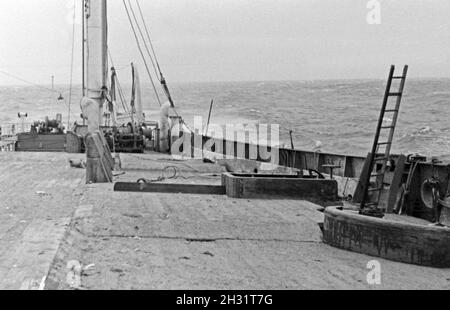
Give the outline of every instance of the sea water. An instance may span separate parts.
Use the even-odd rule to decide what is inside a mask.
[[[290,138],[289,131],[293,131],[293,140],[295,148],[305,150],[319,149],[323,152],[365,156],[371,149],[385,89],[386,82],[382,80],[334,80],[328,81],[219,82],[209,83],[174,83],[169,85],[178,111],[188,124],[192,124],[195,116],[202,117],[206,126],[211,99],[215,99],[210,122],[217,125],[235,124],[275,124],[280,126],[280,143],[290,147]],[[394,139],[393,152],[406,154],[419,153],[429,156],[450,155],[450,79],[412,79],[407,81]],[[53,120],[57,113],[61,113],[65,123],[81,122],[79,104],[81,96],[80,87],[73,87],[71,98],[67,86],[56,86],[52,93],[48,87],[20,86],[0,86],[0,124],[20,122],[17,116],[19,112],[28,114],[27,122],[42,120],[48,115]],[[142,85],[144,109],[148,119],[158,120],[159,104],[150,86]],[[124,87],[123,92],[126,99],[130,100],[131,92],[130,87]],[[70,121],[68,115],[70,98],[71,103]],[[60,92],[65,99],[57,101]],[[160,93],[161,101],[165,97]]]

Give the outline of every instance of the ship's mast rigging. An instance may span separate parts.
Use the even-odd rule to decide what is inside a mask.
[[[72,40],[71,55],[70,76],[70,87],[69,92],[68,111],[67,130],[71,129],[70,128],[71,112],[72,97],[73,85],[73,71],[74,63],[75,43],[75,35],[76,27],[75,29],[76,23],[76,6],[77,2],[78,1],[74,0],[73,6],[72,33]],[[60,98],[62,97],[61,95]]]
[[[140,41],[137,35],[135,26],[133,22],[130,14],[130,10],[132,10],[131,4],[129,1],[130,9],[128,7],[125,1],[126,0],[123,0],[123,2],[127,16],[135,38],[139,52],[140,52],[141,56],[147,71],[148,76],[152,85],[156,98],[160,106],[162,105],[159,95],[152,77],[150,71],[146,58],[142,49]],[[144,40],[144,44],[146,44],[145,42]]]
[[[88,131],[93,132],[99,129],[103,116],[102,112],[106,96],[107,88],[107,77],[108,73],[107,58],[107,4],[106,0],[84,0],[83,21],[84,28],[83,31],[85,38],[83,52],[84,68],[83,79],[85,99],[82,105],[84,118],[88,119]]]
[[[130,0],[122,0],[133,33],[141,56],[146,68],[148,76],[151,82],[157,99],[161,107],[162,104],[154,82],[143,50],[140,42],[142,39],[142,44],[145,49],[146,53],[152,64],[157,78],[161,85],[173,111],[187,130],[193,132],[183,119],[180,116],[175,107],[174,102],[165,78],[163,74],[151,39],[149,30],[145,21],[139,1],[140,0],[135,0],[140,18],[140,22],[137,17]],[[139,32],[141,40],[139,38],[137,32]],[[142,28],[140,25],[142,22]],[[145,36],[143,29],[145,30]]]
[[[81,7],[82,13],[81,17],[82,15],[82,96],[85,97],[86,93],[85,88],[86,90],[85,81],[85,48],[86,44],[85,29],[85,17],[86,5],[87,5],[85,0],[83,0],[83,4]]]
[[[118,97],[124,110],[127,115],[131,115],[131,111],[129,107],[127,106],[125,96],[119,80],[117,74],[117,69],[114,64],[110,51],[108,50],[109,56],[112,67],[111,70],[111,76],[110,95],[112,99],[112,100],[116,100],[118,94]]]
[[[143,61],[146,67],[149,78],[152,84],[158,101],[160,105],[162,104],[155,86],[146,57],[147,56],[151,63],[155,72],[156,77],[160,83],[168,100],[174,109],[174,103],[166,81],[161,69],[150,35],[148,28],[143,15],[139,0],[135,0],[137,9],[139,13],[140,20],[139,20],[130,0],[123,0],[123,4],[132,30]],[[145,49],[146,55],[143,53]]]
[[[102,110],[105,100],[109,101],[108,92],[107,77],[108,73],[107,58],[111,55],[107,45],[107,9],[106,0],[83,0],[83,16],[82,20],[83,28],[82,34],[83,38],[82,50],[83,68],[82,80],[83,88],[83,97],[91,98],[98,101],[99,109],[99,125],[103,116]],[[154,91],[157,100],[160,106],[162,106],[162,102],[152,76],[149,64],[151,62],[157,79],[160,83],[167,98],[175,114],[179,116],[178,112],[175,109],[174,102],[156,54],[154,46],[150,36],[149,28],[147,27],[139,0],[135,0],[135,5],[134,9],[130,0],[123,0],[123,4],[135,38],[136,42]],[[118,93],[125,111],[129,115],[133,113],[127,106],[122,93],[116,72],[114,85],[110,85],[110,88],[117,87]],[[192,131],[186,123],[180,118],[182,122],[189,131]],[[115,113],[118,111],[111,111]]]

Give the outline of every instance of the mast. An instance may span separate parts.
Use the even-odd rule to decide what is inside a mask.
[[[85,34],[85,10],[86,4],[85,0],[83,0],[83,5],[81,6],[82,12],[82,59],[82,97],[86,97],[86,93],[85,88],[86,90],[85,81],[85,45],[86,41]]]
[[[88,131],[93,132],[99,129],[102,118],[102,111],[105,99],[105,92],[107,89],[107,74],[108,70],[107,61],[107,0],[85,0],[84,20],[86,41],[84,49],[85,59],[85,83],[86,87],[85,96],[96,104],[90,104],[85,117],[88,117]]]
[[[97,183],[112,182],[112,171],[114,164],[113,160],[108,148],[105,147],[106,143],[104,136],[100,129],[103,117],[103,108],[107,95],[107,75],[108,71],[107,60],[107,0],[85,0],[85,10],[84,12],[86,37],[85,52],[85,63],[86,93],[81,102],[81,106],[83,118],[87,120],[88,132],[85,138],[87,162],[86,163],[86,183]]]
[[[112,67],[111,70],[111,74],[110,93],[111,102],[110,111],[112,107],[112,111],[111,111],[113,127],[117,127],[117,102],[116,89],[116,85],[117,75],[114,67]]]

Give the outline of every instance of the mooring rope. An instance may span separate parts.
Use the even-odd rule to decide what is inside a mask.
[[[48,91],[52,93],[59,94],[60,92],[56,90],[40,85],[34,83],[19,77],[5,71],[1,70],[0,69],[0,74],[2,74],[9,77],[22,82],[31,86],[33,86],[40,89]],[[67,88],[65,92],[63,92],[63,93],[67,92]],[[25,102],[24,100],[23,102]]]
[[[187,180],[197,177],[195,176],[191,176],[187,177],[182,175],[181,171],[178,167],[174,166],[167,166],[165,167],[164,167],[160,176],[154,179],[151,179],[141,178],[137,180],[137,183],[142,184],[146,184],[160,182],[167,180],[170,180],[182,178],[182,179]],[[172,170],[172,175],[171,173],[168,177],[166,174],[168,170]]]

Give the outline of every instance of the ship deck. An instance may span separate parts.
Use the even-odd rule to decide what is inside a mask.
[[[367,263],[375,258],[334,248],[322,243],[318,223],[323,222],[323,213],[319,212],[319,206],[307,201],[276,199],[234,199],[223,196],[137,193],[115,193],[112,184],[85,184],[85,170],[70,167],[68,159],[83,159],[83,155],[59,153],[0,153],[0,289],[71,289],[67,280],[68,264],[74,267],[72,273],[81,275],[81,285],[72,282],[72,288],[87,289],[450,289],[450,270],[429,268],[393,262],[377,258],[381,265],[381,285],[368,285],[367,280]],[[134,181],[142,177],[152,179],[161,175],[161,170],[167,166],[177,166],[182,174],[172,182],[199,184],[219,184],[222,167],[194,160],[176,161],[167,156],[159,154],[121,155],[124,174],[116,177],[116,181]],[[81,271],[76,269],[77,261],[85,268]]]

